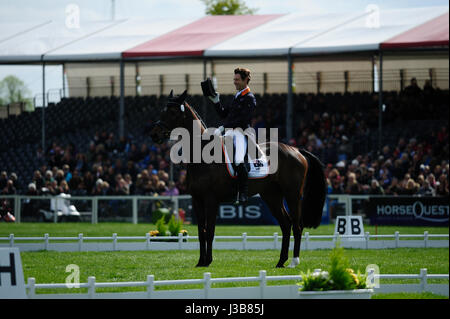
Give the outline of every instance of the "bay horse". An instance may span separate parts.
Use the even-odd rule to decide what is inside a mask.
[[[293,230],[294,240],[293,258],[289,267],[294,267],[299,264],[299,258],[302,232],[304,228],[316,228],[320,225],[326,192],[326,182],[323,169],[323,165],[317,157],[305,150],[300,150],[296,148],[282,143],[269,141],[258,145],[264,152],[270,146],[275,148],[278,154],[278,167],[276,172],[262,179],[248,179],[248,197],[260,193],[262,200],[266,203],[272,214],[278,222],[282,232],[282,243],[280,257],[276,267],[283,267],[288,258],[291,229]],[[186,164],[187,171],[186,180],[187,191],[192,197],[193,210],[197,217],[200,254],[196,267],[206,267],[210,265],[213,259],[212,254],[212,247],[219,204],[225,202],[230,201],[233,196],[234,182],[227,170],[226,163],[206,163],[202,160],[199,164],[191,161]],[[168,98],[168,102],[161,112],[159,121],[154,124],[150,132],[150,138],[159,145],[170,137],[170,133],[173,129],[182,127],[189,131],[191,137],[193,132],[193,121],[199,125],[201,134],[207,129],[198,114],[186,101],[187,91],[180,95],[173,97],[173,89]],[[285,198],[290,213],[288,213],[283,202]],[[206,141],[202,141],[201,146],[205,146]],[[192,142],[190,155],[192,155]]]

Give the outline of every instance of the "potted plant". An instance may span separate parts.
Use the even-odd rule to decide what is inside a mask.
[[[353,269],[349,268],[347,259],[345,258],[343,248],[338,245],[332,250],[330,257],[330,267],[329,271],[313,271],[301,272],[302,280],[298,285],[300,286],[299,293],[299,298],[305,299],[370,299],[373,293],[373,289],[368,289],[366,283],[366,274],[361,274],[359,270],[355,273]]]
[[[151,237],[174,236],[178,236],[179,233],[182,233],[184,238],[188,233],[187,230],[181,229],[183,224],[182,220],[176,220],[173,214],[166,225],[166,217],[164,216],[157,220],[156,225],[155,225],[157,229],[149,232]],[[178,239],[161,239],[155,241],[178,241]],[[186,242],[186,237],[182,240]]]

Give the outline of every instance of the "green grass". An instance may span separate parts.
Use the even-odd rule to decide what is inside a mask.
[[[146,281],[146,275],[153,274],[156,280],[202,278],[204,272],[210,272],[213,278],[228,277],[258,276],[260,270],[266,270],[268,275],[298,275],[303,270],[320,268],[326,270],[329,266],[329,250],[301,251],[301,264],[295,269],[278,269],[274,267],[279,257],[279,250],[247,251],[215,250],[213,263],[207,268],[194,268],[198,258],[198,251],[192,251],[149,251],[127,252],[63,252],[46,251],[21,253],[25,278],[32,277],[36,278],[36,283],[64,283],[68,275],[65,271],[67,265],[76,263],[80,268],[80,282],[87,282],[87,276],[95,276],[98,282]],[[363,271],[368,264],[378,264],[381,273],[398,274],[418,274],[421,268],[427,268],[429,274],[449,274],[449,252],[448,248],[401,248],[397,249],[369,250],[345,249],[352,269]],[[143,236],[149,231],[157,228],[152,224],[110,223],[100,223],[95,225],[88,223],[26,223],[16,224],[0,223],[0,237],[8,237],[12,232],[17,236],[42,237],[46,232],[52,236],[76,237],[80,232],[87,236],[111,236],[114,232],[121,236]],[[215,235],[242,235],[245,231],[249,236],[264,235],[271,235],[275,232],[281,235],[280,226],[231,226],[217,225]],[[373,234],[393,234],[396,230],[403,234],[422,234],[425,230],[432,234],[449,234],[449,227],[421,227],[379,226],[376,231],[374,226],[365,225],[365,230]],[[373,298],[392,299],[402,298],[427,299],[437,297],[429,293],[419,294],[399,294],[376,294]],[[322,225],[316,229],[305,229],[312,235],[329,235],[334,233],[334,225]],[[38,290],[37,293],[86,292],[86,289],[58,290]],[[99,289],[99,291],[139,291],[143,288],[115,288],[113,289]],[[197,225],[183,225],[190,235],[197,236]],[[256,283],[228,283],[214,286],[223,287],[249,285],[256,285]],[[381,283],[414,283],[418,281],[385,280]],[[201,286],[160,287],[159,289],[201,288]],[[428,283],[448,283],[445,279]],[[270,284],[285,284],[288,282],[270,282]]]
[[[80,232],[85,236],[111,236],[114,232],[121,236],[143,236],[151,230],[156,229],[155,225],[146,223],[144,224],[118,223],[101,223],[97,224],[83,223],[22,223],[18,224],[0,223],[0,237],[8,237],[11,233],[17,237],[21,236],[40,237],[47,233],[51,236],[59,236],[76,237]],[[241,235],[245,232],[249,236],[272,235],[276,232],[281,236],[281,231],[278,225],[268,226],[217,225],[215,234],[224,236]],[[393,234],[396,230],[403,234],[422,234],[427,231],[431,234],[449,234],[449,227],[417,227],[395,226],[378,226],[375,231],[375,226],[365,225],[363,229],[371,234]],[[322,225],[315,229],[304,229],[312,235],[330,235],[334,233],[334,225]],[[194,236],[197,235],[197,225],[183,225],[184,229],[188,230],[189,234]]]
[[[399,293],[379,294],[374,294],[371,299],[449,299],[445,296],[437,295],[429,292],[425,292],[423,293]]]
[[[80,282],[87,282],[88,276],[95,276],[98,282],[145,281],[147,275],[154,274],[155,280],[198,279],[202,278],[204,272],[210,272],[213,278],[258,276],[260,270],[266,270],[268,276],[275,275],[297,275],[306,270],[320,268],[325,270],[329,268],[329,250],[305,251],[301,252],[301,264],[295,269],[286,268],[280,269],[274,267],[279,258],[279,252],[274,250],[254,251],[244,251],[216,250],[214,254],[214,262],[207,268],[194,268],[198,258],[198,251],[149,251],[127,252],[26,252],[21,252],[25,278],[32,277],[36,278],[36,283],[64,283],[66,278],[69,274],[65,272],[66,266],[73,263],[80,267]],[[351,268],[364,272],[367,264],[378,264],[381,273],[394,274],[398,273],[411,274],[418,274],[421,268],[427,268],[429,274],[447,274],[449,270],[449,248],[431,248],[427,249],[409,248],[398,249],[372,250],[358,250],[346,249],[345,254],[349,260]],[[250,285],[254,285],[258,283],[229,283],[213,285],[217,287],[224,287]],[[201,288],[202,286],[184,285],[186,286],[158,287],[156,289],[170,289]],[[113,288],[98,291],[141,291],[143,288]],[[85,289],[58,290],[44,291],[48,293],[73,292],[86,292]],[[401,283],[406,281],[392,280],[386,280],[381,283]],[[449,283],[444,280],[435,280],[428,283]],[[270,282],[270,284],[285,284],[289,282]]]

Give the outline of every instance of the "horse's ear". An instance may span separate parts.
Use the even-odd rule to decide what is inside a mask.
[[[170,92],[169,96],[167,97],[169,98],[173,98],[173,88]]]
[[[179,96],[178,100],[180,103],[184,102],[187,96],[187,90],[186,90]]]

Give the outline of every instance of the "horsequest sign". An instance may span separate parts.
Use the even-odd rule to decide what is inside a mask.
[[[435,226],[449,226],[449,197],[400,197],[370,197],[368,207],[368,213],[372,225],[400,225]]]

